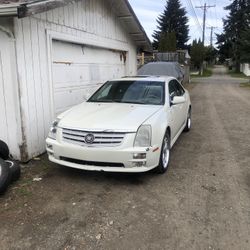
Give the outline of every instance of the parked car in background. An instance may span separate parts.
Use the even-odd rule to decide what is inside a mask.
[[[168,168],[170,156],[170,149],[173,145],[183,130],[189,131],[191,124],[191,105],[188,91],[173,77],[144,77],[133,77],[114,80],[107,82],[90,97],[86,102],[74,107],[58,116],[52,125],[50,132],[46,141],[46,146],[49,158],[53,162],[70,167],[87,170],[119,172],[145,172],[157,167],[159,173],[164,173]]]
[[[178,62],[151,62],[144,65],[139,69],[137,74],[140,75],[153,75],[166,76],[170,76],[175,77],[178,81],[182,83],[184,78],[184,70]]]

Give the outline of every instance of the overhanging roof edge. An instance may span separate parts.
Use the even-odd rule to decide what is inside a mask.
[[[123,0],[125,3],[129,11],[132,15],[135,21],[138,26],[138,27],[142,33],[146,43],[147,43],[148,50],[150,51],[154,50],[152,49],[152,45],[151,42],[146,33],[138,18],[135,13],[133,9],[128,0]]]
[[[41,12],[44,12],[54,8],[60,7],[69,3],[77,1],[78,0],[36,0],[28,2],[23,2],[12,4],[8,4],[0,5],[0,16],[6,17],[9,16],[15,17],[13,16],[23,17]],[[143,49],[147,51],[152,51],[152,46],[151,42],[146,33],[139,20],[130,4],[128,0],[118,0],[124,2],[126,7],[127,7],[128,14],[130,14],[136,28],[140,32],[143,37],[144,41],[140,44],[139,45],[137,39],[131,35],[131,39],[138,45],[136,46],[142,46]],[[127,22],[124,24],[128,26]],[[39,5],[39,8],[35,7]]]

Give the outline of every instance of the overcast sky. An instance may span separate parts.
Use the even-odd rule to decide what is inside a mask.
[[[190,42],[196,38],[201,38],[202,32],[203,13],[202,9],[196,8],[194,7],[204,5],[205,1],[209,5],[216,5],[216,8],[209,8],[207,12],[207,27],[213,26],[216,27],[215,32],[220,33],[223,27],[222,18],[226,16],[227,12],[223,8],[230,4],[231,0],[181,0],[182,6],[186,8],[188,14],[190,30],[189,37],[190,35]],[[129,1],[141,23],[149,37],[152,41],[152,34],[155,29],[157,24],[156,21],[158,15],[162,13],[166,4],[166,0],[129,0]],[[206,44],[209,44],[210,40],[210,29],[206,29]]]

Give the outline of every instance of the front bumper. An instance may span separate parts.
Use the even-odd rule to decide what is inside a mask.
[[[133,145],[134,135],[130,134],[122,144],[122,145],[115,147],[89,147],[76,145],[61,141],[55,140],[48,138],[46,140],[46,149],[49,156],[49,160],[58,164],[73,168],[85,170],[95,171],[118,172],[125,172],[129,173],[144,172],[148,171],[158,166],[160,154],[160,147],[157,145],[150,147],[145,148],[137,147],[129,147],[129,145]],[[144,155],[143,159],[134,159],[137,158],[134,154],[142,154]]]

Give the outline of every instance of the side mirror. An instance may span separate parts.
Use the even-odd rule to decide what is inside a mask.
[[[183,96],[174,96],[171,102],[172,106],[173,105],[181,104],[185,102],[185,97]]]

